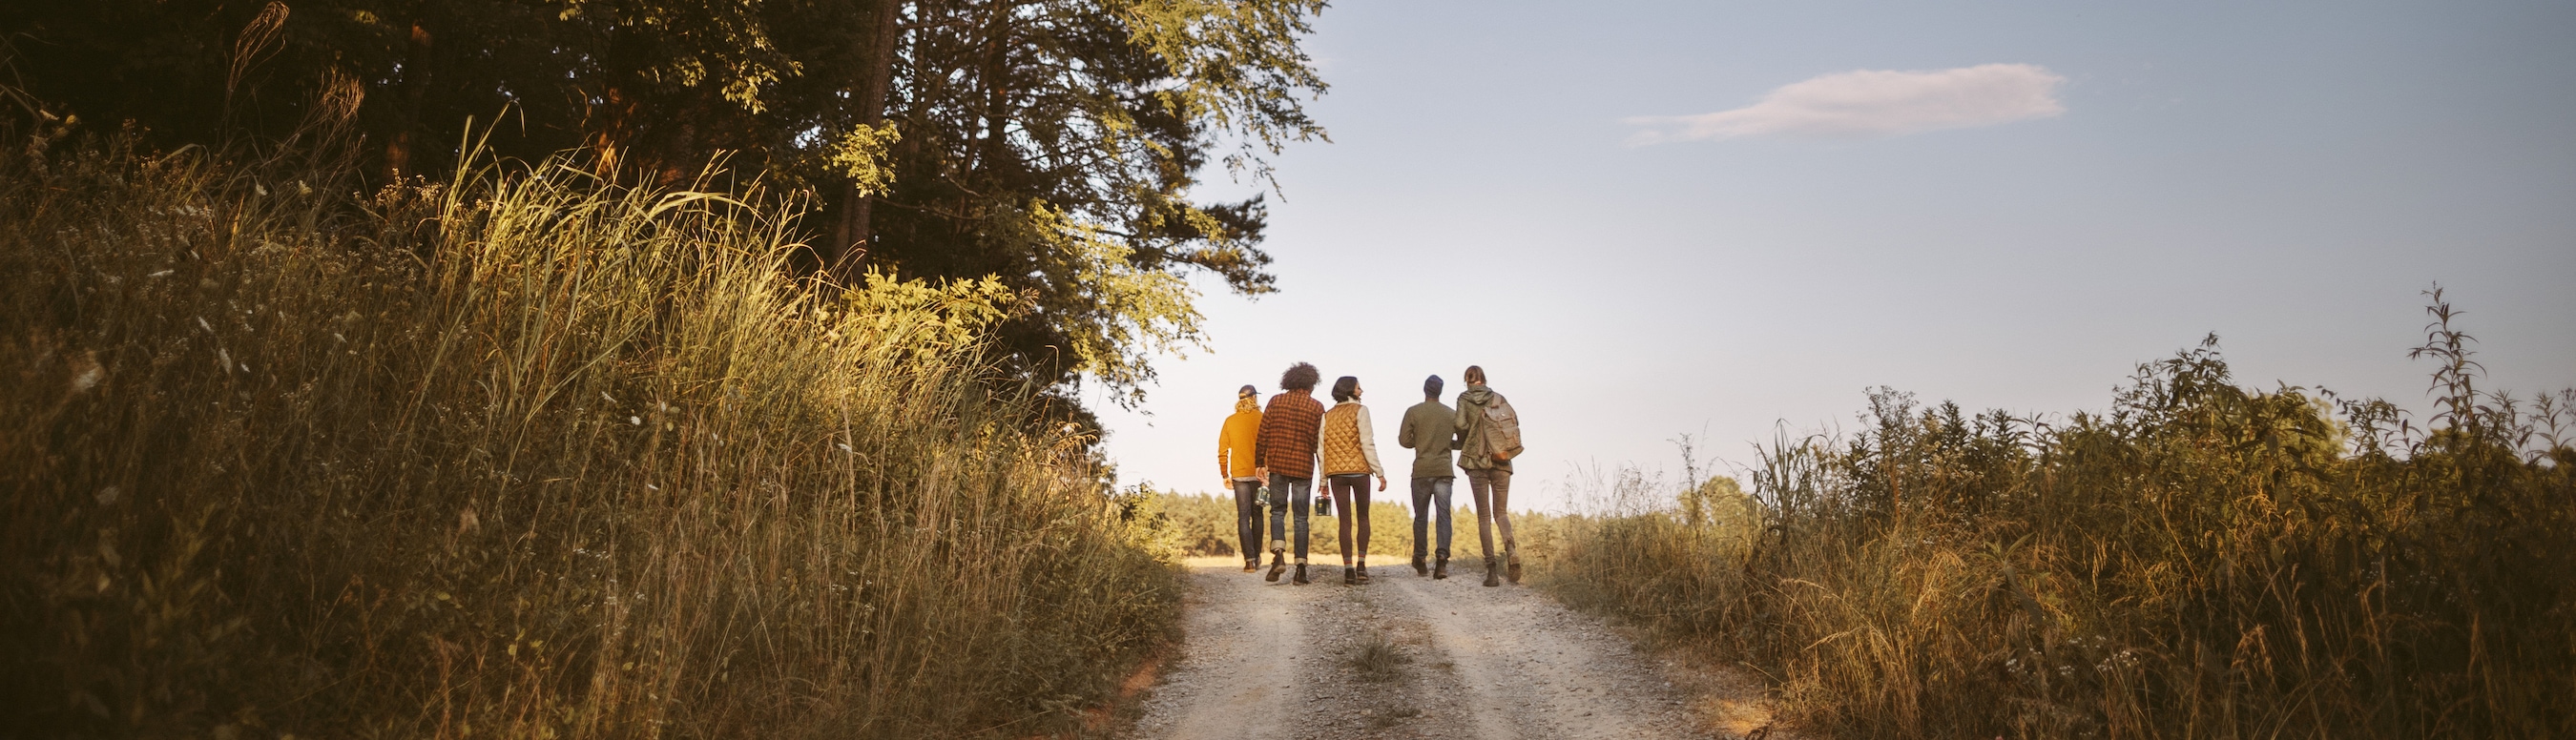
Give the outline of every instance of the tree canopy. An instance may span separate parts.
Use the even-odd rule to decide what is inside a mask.
[[[996,278],[1017,301],[994,335],[1005,368],[1061,390],[1093,377],[1129,403],[1154,376],[1147,359],[1202,338],[1190,274],[1213,273],[1242,295],[1274,290],[1263,241],[1264,199],[1202,203],[1191,192],[1212,162],[1238,177],[1269,184],[1269,158],[1288,144],[1326,136],[1301,103],[1326,89],[1299,44],[1322,0],[94,0],[0,7],[13,85],[28,98],[89,121],[130,121],[156,146],[287,140],[317,124],[352,133],[369,176],[382,181],[437,175],[457,163],[472,125],[491,154],[531,160],[566,149],[589,149],[604,173],[679,184],[719,160],[737,176],[765,178],[813,195],[811,267],[847,281]]]

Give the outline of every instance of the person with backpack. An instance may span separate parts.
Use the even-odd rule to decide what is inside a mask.
[[[1355,376],[1341,376],[1331,390],[1336,404],[1324,415],[1319,443],[1331,498],[1342,513],[1338,518],[1339,546],[1344,561],[1343,584],[1356,585],[1370,582],[1365,562],[1370,538],[1370,476],[1377,478],[1377,491],[1385,491],[1387,480],[1376,452],[1370,415],[1360,399],[1363,392]],[[1356,547],[1353,538],[1354,525],[1357,529]],[[1352,564],[1356,553],[1357,565]]]
[[[1254,458],[1262,416],[1256,386],[1246,385],[1239,389],[1234,413],[1227,417],[1222,425],[1217,453],[1220,471],[1237,502],[1237,532],[1244,561],[1243,573],[1257,571],[1259,563],[1262,503],[1255,499],[1263,481],[1255,473]]]
[[[1288,512],[1294,511],[1295,585],[1309,584],[1307,569],[1313,475],[1318,463],[1318,451],[1324,407],[1312,397],[1312,391],[1321,378],[1318,369],[1302,361],[1291,366],[1280,379],[1283,392],[1272,396],[1264,410],[1254,451],[1255,475],[1268,481],[1272,492],[1270,517],[1273,561],[1264,579],[1276,583],[1284,571]]]
[[[1506,573],[1515,585],[1521,581],[1521,567],[1507,510],[1513,458],[1522,453],[1518,416],[1504,396],[1489,389],[1485,372],[1480,366],[1470,366],[1463,372],[1470,389],[1460,394],[1455,418],[1461,441],[1458,467],[1465,471],[1477,511],[1480,539],[1487,570],[1483,586],[1500,586],[1500,575]],[[1499,529],[1503,540],[1504,567],[1498,569],[1494,549],[1494,530]]]
[[[1450,558],[1452,537],[1452,491],[1456,472],[1451,453],[1459,448],[1455,410],[1440,401],[1445,381],[1433,374],[1424,383],[1425,400],[1406,411],[1400,426],[1398,441],[1402,447],[1415,450],[1415,459],[1410,478],[1413,507],[1413,541],[1412,564],[1418,575],[1427,575],[1435,579],[1448,578],[1447,563]],[[1437,519],[1437,550],[1432,552],[1428,528],[1435,515]],[[1436,553],[1435,564],[1426,569],[1426,552]]]

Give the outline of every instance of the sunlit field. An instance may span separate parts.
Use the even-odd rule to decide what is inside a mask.
[[[1771,682],[1788,718],[1808,730],[1848,737],[2543,738],[2576,735],[2576,592],[2566,574],[2576,571],[2576,392],[2514,397],[2485,390],[2465,332],[2437,290],[2421,360],[2434,370],[2435,413],[2410,421],[2387,403],[2292,387],[2256,391],[2236,385],[2214,342],[2142,366],[2105,412],[2031,419],[1919,404],[1912,395],[1884,389],[1869,396],[1868,429],[1846,438],[1785,436],[1766,446],[1747,495],[1723,477],[1671,501],[1667,489],[1630,485],[1605,497],[1631,513],[1567,520],[1567,543],[1545,582],[1567,600],[1621,615],[1684,647],[1757,668]]]
[[[188,150],[161,156],[68,142],[0,158],[0,340],[10,383],[0,397],[0,477],[6,483],[0,685],[13,734],[151,736],[248,731],[305,736],[1016,736],[1073,726],[1177,617],[1177,582],[1107,492],[1083,440],[1050,423],[1039,396],[979,363],[977,330],[996,305],[971,282],[946,290],[887,280],[864,292],[793,278],[779,263],[796,245],[796,204],[757,188],[628,188],[592,176],[579,160],[469,164],[454,178],[351,195],[341,164],[287,156],[247,161]]]

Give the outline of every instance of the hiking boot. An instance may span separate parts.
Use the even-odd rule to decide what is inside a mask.
[[[1295,566],[1295,573],[1291,581],[1297,585],[1305,585],[1310,583],[1307,572],[1307,565],[1303,564],[1299,564]]]
[[[1285,568],[1284,556],[1278,551],[1274,550],[1272,562],[1265,577],[1265,581],[1274,582],[1279,580]]]
[[[1243,567],[1242,572],[1249,573],[1255,572],[1259,570],[1259,561],[1257,557],[1246,559]]]
[[[1501,581],[1497,562],[1490,558],[1486,560],[1486,573],[1482,585],[1488,587],[1497,587],[1501,585]]]
[[[1429,575],[1429,569],[1426,564],[1426,557],[1417,554],[1412,560],[1412,566],[1417,572],[1417,576],[1424,576]]]
[[[1359,581],[1357,571],[1347,564],[1342,570],[1343,577],[1342,578],[1344,585],[1349,586],[1357,585]]]
[[[1366,584],[1371,582],[1371,578],[1366,568],[1365,562],[1361,562],[1357,567],[1357,582],[1361,584]]]
[[[1505,577],[1512,583],[1516,585],[1522,582],[1522,561],[1517,555],[1516,544],[1506,540],[1505,547],[1506,552],[1505,557],[1506,562]]]
[[[1448,576],[1448,558],[1441,557],[1436,560],[1431,575],[1435,580],[1440,579],[1446,579]]]

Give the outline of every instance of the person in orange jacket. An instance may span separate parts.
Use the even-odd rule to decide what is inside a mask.
[[[1239,389],[1234,413],[1225,419],[1221,429],[1217,457],[1226,487],[1233,490],[1237,505],[1237,526],[1241,552],[1245,559],[1244,572],[1255,572],[1259,566],[1262,505],[1255,497],[1262,481],[1256,473],[1254,448],[1257,444],[1262,415],[1256,386],[1246,385]]]

